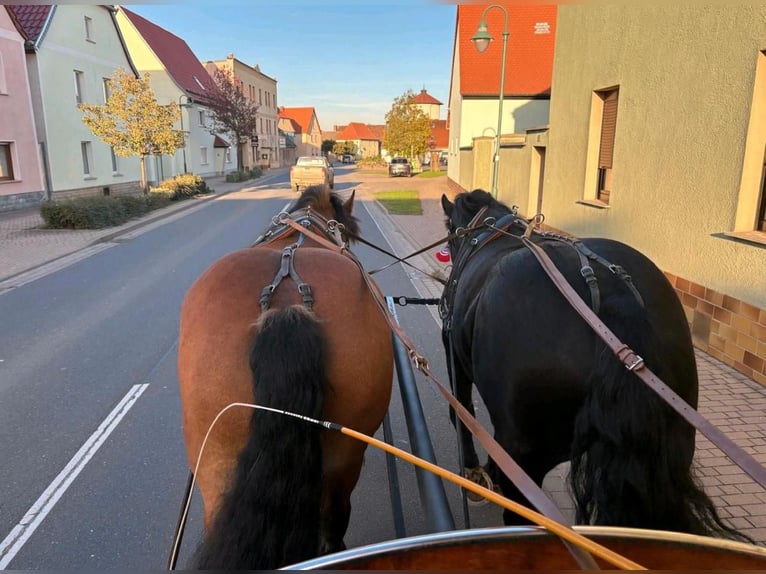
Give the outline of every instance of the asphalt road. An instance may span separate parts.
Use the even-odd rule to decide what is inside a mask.
[[[88,569],[95,568],[164,569],[187,475],[177,387],[176,360],[179,309],[186,290],[208,265],[228,252],[249,245],[292,197],[286,177],[263,188],[231,194],[210,202],[180,218],[114,239],[112,248],[0,296],[0,362],[0,567],[16,569]],[[353,512],[346,542],[349,548],[395,538],[383,453],[370,451],[353,502]],[[427,308],[410,306],[396,310],[401,324],[442,380],[447,380],[438,329]],[[418,375],[421,399],[440,465],[457,470],[454,440],[443,399]],[[412,468],[400,462],[398,466],[408,536],[427,532]],[[396,265],[375,277],[387,295],[420,295],[402,270]],[[179,563],[181,568],[201,535],[199,497],[195,497]],[[357,201],[355,213],[360,219],[365,238],[384,247],[387,241],[361,201]],[[398,392],[394,392],[390,415],[397,445],[410,450]],[[500,512],[488,506],[473,510],[472,526],[500,524]],[[389,263],[389,258],[361,245],[355,250],[368,269]],[[448,485],[448,493],[458,524],[462,525],[458,490]],[[337,182],[336,191],[346,191],[354,182]]]

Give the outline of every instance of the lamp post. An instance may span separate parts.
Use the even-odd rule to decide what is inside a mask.
[[[186,150],[186,135],[184,131],[183,122],[183,112],[181,108],[188,108],[192,107],[193,103],[193,99],[185,94],[180,94],[178,100],[179,111],[180,121],[180,128],[183,134],[184,138],[184,145],[182,150],[183,156],[183,162],[184,174],[188,173],[187,165]],[[186,102],[182,104],[181,99],[186,97]]]
[[[489,33],[485,17],[488,11],[493,8],[498,8],[502,10],[504,14],[504,23],[501,70],[499,94],[498,117],[496,134],[495,151],[493,162],[493,171],[491,191],[493,197],[497,199],[497,190],[501,132],[504,87],[506,60],[507,42],[509,34],[508,29],[508,14],[506,9],[502,5],[494,4],[486,7],[483,12],[479,25],[475,34],[471,39],[476,49],[481,53],[485,51],[493,39]]]

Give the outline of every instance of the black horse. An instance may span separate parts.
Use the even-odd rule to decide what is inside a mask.
[[[519,237],[528,229],[527,222],[483,190],[459,194],[453,203],[441,196],[449,232],[468,231],[448,243],[454,264],[441,303],[444,345],[457,399],[470,410],[472,382],[477,387],[487,407],[497,440],[538,485],[555,465],[571,459],[570,484],[576,504],[576,523],[633,527],[740,537],[720,519],[712,502],[693,479],[692,466],[696,431],[620,362],[564,298]],[[549,233],[532,233],[530,238],[544,249],[571,285],[615,335],[639,354],[651,370],[695,409],[698,401],[698,382],[695,357],[688,325],[677,295],[663,273],[646,256],[618,241],[596,238],[576,240]],[[530,504],[490,459],[486,468],[506,497]],[[471,436],[462,426],[461,441],[467,470],[480,465]],[[507,231],[501,234],[480,224],[488,219]],[[505,524],[522,522],[517,516],[505,510]]]

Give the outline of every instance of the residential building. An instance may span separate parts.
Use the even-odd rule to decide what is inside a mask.
[[[351,143],[354,147],[354,153],[357,159],[371,158],[380,156],[381,143],[374,132],[368,128],[365,124],[358,122],[350,122],[338,135],[336,141]]]
[[[675,287],[684,308],[695,346],[766,386],[766,114],[766,5],[689,5],[685,4],[612,6],[580,4],[559,6],[550,105],[550,125],[527,129],[501,149],[499,199],[528,216],[541,211],[548,226],[582,237],[603,236],[629,244],[652,259]],[[471,161],[470,151],[464,150],[460,160]]]
[[[278,118],[289,118],[294,120],[301,130],[295,133],[296,152],[298,157],[303,156],[318,156],[322,155],[321,149],[322,137],[321,128],[314,107],[293,107],[289,108],[281,106],[278,109]]]
[[[250,66],[235,58],[233,54],[229,54],[225,60],[209,61],[205,64],[207,70],[212,76],[216,69],[221,69],[229,72],[239,82],[243,92],[250,101],[258,104],[257,131],[248,140],[244,157],[245,167],[258,166],[262,168],[277,167],[281,166],[279,150],[277,94],[277,80],[263,73],[258,64]]]
[[[12,9],[0,5],[0,119],[0,202],[0,211],[8,210],[40,203],[46,196],[36,136],[30,88],[26,68],[24,43],[28,38]]]
[[[506,20],[502,8],[489,8],[485,15],[488,31],[494,39],[484,53],[478,52],[471,42],[487,6],[474,4],[459,4],[457,8],[449,99],[449,158],[448,177],[462,187],[490,189],[493,157],[498,124],[500,85],[503,45],[502,39]],[[554,45],[556,33],[557,6],[534,4],[521,5],[506,3],[508,30],[501,125],[503,144],[507,141],[506,135],[523,134],[527,129],[548,124]],[[497,179],[504,182],[505,174],[501,173]],[[471,154],[471,161],[461,156]]]
[[[579,235],[597,235],[616,238],[644,252],[667,273],[681,297],[697,346],[761,383],[766,384],[766,98],[766,4],[701,6],[674,3],[665,5],[597,5],[560,6],[542,206],[547,222]]]
[[[54,199],[79,195],[133,193],[140,191],[140,166],[138,157],[117,157],[109,146],[91,132],[82,120],[83,114],[77,107],[80,103],[105,103],[108,92],[108,78],[120,67],[136,73],[115,22],[115,11],[111,6],[62,4],[58,5],[12,5],[7,7],[13,12],[26,37],[26,63],[35,122],[35,133],[41,154],[41,160],[49,198]]]
[[[278,123],[280,154],[282,165],[287,166],[294,165],[298,156],[298,146],[296,142],[300,140],[301,136],[301,128],[295,120],[285,117],[279,117]]]
[[[151,88],[158,102],[177,105],[180,110],[180,120],[176,127],[185,132],[186,145],[180,149],[172,156],[156,156],[150,166],[153,180],[161,180],[181,173],[192,173],[205,177],[220,175],[238,169],[236,152],[231,147],[229,134],[215,134],[209,106],[211,93],[215,90],[213,79],[191,50],[184,40],[123,6],[119,6],[116,17],[128,51],[139,73],[148,73]]]
[[[426,92],[428,91],[424,88],[412,99],[412,103],[432,120],[440,118],[440,111],[442,103],[438,100]]]

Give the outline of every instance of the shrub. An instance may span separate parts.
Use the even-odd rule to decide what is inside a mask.
[[[153,192],[148,195],[127,195],[106,197],[100,196],[81,197],[67,200],[46,202],[41,207],[41,215],[47,227],[57,229],[97,229],[121,225],[129,220],[143,215],[153,210],[170,205],[172,194],[168,192]]]
[[[151,188],[150,192],[165,191],[172,193],[171,200],[175,201],[180,200],[187,199],[196,195],[211,193],[213,190],[209,188],[204,180],[201,176],[190,174],[183,174],[164,180],[157,188]]]
[[[262,175],[262,171],[259,167],[254,167],[249,170],[234,171],[229,173],[225,176],[225,182],[238,182],[245,181],[251,179],[260,177]]]
[[[357,163],[357,167],[388,167],[386,162],[380,155],[375,157],[371,157],[360,159]]]

